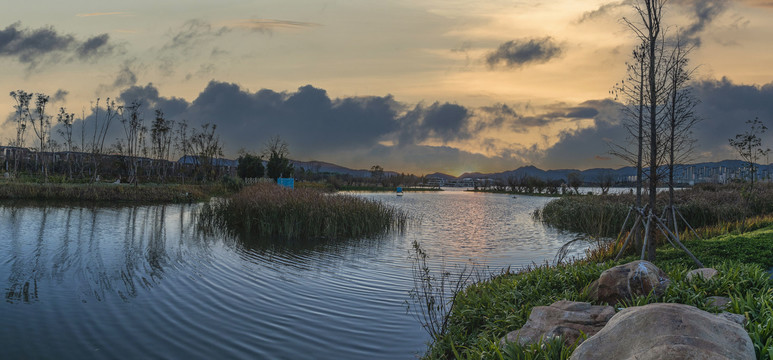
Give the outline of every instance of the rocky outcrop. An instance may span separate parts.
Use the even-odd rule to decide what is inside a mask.
[[[614,309],[609,306],[594,306],[588,303],[563,300],[554,303],[549,306],[542,306],[534,307],[526,323],[522,328],[507,334],[501,341],[502,346],[507,342],[517,342],[523,345],[537,342],[542,338],[546,340],[553,337],[562,336],[566,345],[572,345],[581,337],[581,333],[590,336],[598,332],[614,314]]]
[[[743,327],[736,323],[688,305],[664,303],[657,303],[644,306],[627,308],[615,315],[601,331],[581,344],[570,357],[574,360],[587,359],[636,359],[640,360],[659,359],[755,359],[755,353],[751,340]]]
[[[663,271],[653,264],[647,261],[641,260],[617,266],[606,270],[600,275],[599,279],[589,285],[589,294],[592,299],[605,302],[609,304],[615,304],[622,300],[630,299],[636,295],[647,295],[651,293],[657,297],[661,296],[670,284],[668,277]]]
[[[716,269],[710,268],[698,268],[700,269],[695,269],[688,272],[686,276],[686,280],[689,281],[696,277],[702,277],[707,280],[710,279],[716,275],[717,275],[718,271]]]

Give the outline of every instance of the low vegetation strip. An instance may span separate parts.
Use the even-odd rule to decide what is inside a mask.
[[[200,214],[201,224],[206,227],[238,233],[244,233],[263,238],[285,238],[298,239],[321,238],[355,238],[380,234],[392,229],[401,229],[406,225],[407,215],[403,212],[379,202],[349,195],[329,194],[313,189],[286,189],[273,184],[262,183],[246,187],[232,197],[213,202],[204,206]]]
[[[585,287],[608,268],[635,260],[635,255],[616,262],[597,263],[582,261],[568,265],[534,267],[517,273],[507,273],[470,285],[455,297],[455,305],[450,313],[448,330],[435,339],[423,358],[429,359],[567,359],[573,350],[573,346],[563,347],[560,342],[551,341],[530,346],[511,344],[500,348],[500,339],[510,331],[522,327],[534,306],[546,306],[561,299],[592,302]],[[704,300],[711,296],[730,297],[731,303],[727,311],[746,316],[745,330],[750,334],[758,359],[769,359],[773,353],[773,284],[767,271],[773,264],[773,225],[743,234],[725,235],[703,240],[692,240],[687,245],[708,266],[718,270],[718,275],[710,280],[700,278],[687,281],[686,276],[693,263],[681,252],[665,246],[659,247],[656,265],[668,274],[672,282],[663,297],[657,299],[645,296],[637,297],[617,307],[639,306],[654,302],[683,303],[714,313],[721,312]]]
[[[125,184],[64,184],[16,183],[11,182],[0,184],[0,200],[31,200],[64,201],[125,202],[183,202],[204,200],[213,194],[224,193],[222,187],[215,185],[142,185],[136,186]]]
[[[675,202],[678,209],[687,221],[695,228],[716,225],[721,223],[738,221],[748,217],[773,213],[773,183],[764,183],[757,186],[753,197],[747,207],[742,195],[744,190],[742,184],[717,185],[713,184],[701,184],[689,189],[675,191]],[[596,237],[614,237],[618,235],[630,207],[635,201],[633,194],[612,194],[614,195],[582,196],[568,196],[551,201],[542,209],[535,212],[533,216],[543,222],[562,230],[584,233]],[[667,196],[660,196],[655,208],[662,210],[666,205]],[[633,225],[630,220],[628,226]]]

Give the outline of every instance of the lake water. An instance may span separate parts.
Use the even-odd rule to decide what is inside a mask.
[[[419,241],[436,266],[475,263],[492,271],[510,266],[517,267],[551,260],[559,247],[574,236],[547,228],[531,219],[530,213],[551,199],[547,198],[447,191],[436,193],[408,193],[400,198],[391,193],[354,195],[376,199],[408,211],[420,224],[380,238],[325,242],[313,244],[247,240],[204,235],[196,230],[196,204],[106,207],[0,203],[0,279],[6,300],[0,306],[0,346],[3,358],[84,359],[88,358],[263,359],[411,359],[423,353],[428,338],[417,321],[406,311],[405,302],[413,285],[410,252],[413,240]]]

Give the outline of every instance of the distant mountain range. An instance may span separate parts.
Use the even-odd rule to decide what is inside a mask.
[[[572,169],[543,170],[533,166],[525,166],[514,170],[492,173],[466,173],[456,176],[438,172],[424,175],[428,178],[436,178],[446,180],[453,180],[469,178],[474,179],[506,179],[510,177],[520,178],[526,176],[530,176],[548,180],[557,180],[566,179],[568,174],[575,172],[579,173],[584,181],[592,183],[603,176],[610,175],[618,181],[622,181],[636,176],[636,168],[631,166],[616,169],[608,168],[596,168],[584,170]],[[744,162],[739,160],[725,160],[716,162],[707,162],[685,165],[677,165],[677,171],[686,180],[697,180],[702,178],[717,177],[724,179],[732,178],[732,174],[739,174],[745,167]],[[302,168],[315,172],[347,174],[358,177],[369,177],[371,174],[369,170],[359,169],[352,169],[331,163],[319,161],[292,161],[296,169]],[[759,166],[758,173],[763,176],[770,173],[773,168],[773,164]],[[385,171],[386,176],[397,175],[397,172]]]
[[[328,173],[345,174],[357,177],[370,177],[371,173],[370,170],[356,169],[352,169],[331,163],[319,161],[302,161],[291,160],[294,169],[299,170],[302,168],[305,170],[309,170],[313,172],[322,173]],[[384,170],[384,176],[394,176],[399,174],[396,172],[388,171]]]

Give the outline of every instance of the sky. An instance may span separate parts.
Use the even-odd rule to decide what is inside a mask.
[[[241,0],[91,1],[16,2],[0,12],[0,90],[6,94],[17,89],[51,95],[50,114],[62,107],[88,121],[94,101],[110,97],[121,103],[141,102],[149,125],[155,109],[161,109],[169,119],[196,125],[215,123],[227,157],[236,157],[239,151],[260,152],[270,137],[279,136],[288,143],[291,159],[327,161],[354,168],[368,168],[377,164],[388,170],[425,174],[437,171],[455,175],[467,172],[499,172],[531,164],[544,169],[617,168],[627,163],[609,154],[609,142],[626,144],[627,133],[621,124],[620,106],[609,93],[624,74],[636,40],[621,19],[633,16],[629,0],[479,1],[436,0],[256,1]],[[664,17],[670,34],[681,33],[694,46],[689,60],[696,69],[691,87],[701,103],[696,110],[702,120],[693,130],[697,142],[694,162],[737,158],[726,139],[745,130],[745,121],[756,117],[773,126],[773,25],[773,0],[670,0]],[[0,124],[0,144],[6,144],[15,134],[12,118],[14,99],[0,95],[0,111],[7,114]],[[112,124],[108,144],[123,136],[120,123]],[[773,141],[766,133],[762,142]]]

